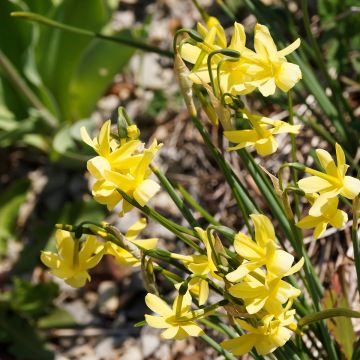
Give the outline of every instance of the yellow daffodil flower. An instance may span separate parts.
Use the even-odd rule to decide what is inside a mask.
[[[335,163],[330,154],[326,151],[322,149],[317,149],[316,152],[324,172],[315,170],[307,167],[304,170],[312,176],[302,179],[298,182],[298,186],[306,193],[320,193],[320,195],[315,201],[309,211],[309,215],[315,217],[319,217],[323,215],[322,207],[326,207],[327,199],[335,197],[339,194],[349,199],[354,199],[360,192],[360,180],[350,176],[345,175],[349,167],[345,161],[345,155],[343,150],[339,144],[336,144],[336,152],[337,166]]]
[[[287,62],[286,57],[300,46],[300,39],[298,39],[282,50],[278,51],[276,46],[267,27],[260,24],[256,24],[255,28],[254,43],[255,53],[248,49],[246,51],[243,55],[247,60],[249,64],[247,68],[247,73],[254,79],[249,83],[257,87],[263,96],[273,95],[277,87],[287,93],[302,77],[301,71],[298,65]]]
[[[47,251],[42,251],[41,256],[41,260],[45,265],[51,269],[51,273],[55,276],[64,279],[67,284],[73,287],[78,288],[84,286],[86,282],[90,280],[90,276],[88,270],[96,266],[100,261],[104,253],[104,244],[97,241],[96,237],[91,235],[86,236],[86,240],[82,244],[80,251],[76,245],[76,240],[74,240],[69,232],[62,230],[57,230],[55,235],[56,237],[56,242],[57,254]]]
[[[145,218],[141,218],[132,225],[125,234],[125,238],[133,244],[137,246],[142,249],[148,250],[149,249],[153,249],[156,247],[158,240],[157,238],[142,239],[136,239],[138,235],[141,231],[145,229],[147,222]],[[136,266],[140,265],[140,258],[135,257],[131,252],[117,245],[112,242],[106,242],[106,253],[114,256],[117,262],[123,265],[127,265]]]
[[[183,45],[181,49],[181,54],[184,59],[189,62],[195,64],[190,77],[193,82],[201,84],[210,82],[209,71],[207,64],[207,55],[213,51],[223,49],[229,49],[239,51],[240,57],[238,61],[226,61],[226,56],[221,54],[214,54],[211,65],[211,70],[213,74],[213,78],[216,79],[218,72],[220,77],[219,81],[222,92],[228,92],[235,95],[243,94],[247,94],[258,88],[264,97],[274,94],[276,87],[280,88],[283,92],[288,92],[302,77],[301,71],[298,65],[290,63],[286,60],[286,56],[290,54],[300,46],[300,39],[298,39],[287,47],[282,50],[278,51],[267,27],[258,23],[255,28],[254,43],[255,52],[245,47],[246,37],[244,29],[241,24],[235,23],[232,38],[229,46],[227,47],[226,39],[222,36],[223,29],[218,22],[214,25],[208,24],[208,29],[201,28],[202,32],[198,30],[204,37],[204,41],[196,44],[196,46],[188,44]],[[222,31],[218,31],[220,27]]]
[[[282,311],[282,305],[288,301],[297,297],[301,294],[301,291],[283,280],[279,277],[275,277],[271,274],[267,274],[259,269],[257,271],[247,275],[244,279],[244,281],[230,287],[228,291],[233,296],[244,300],[247,312],[250,314],[255,314],[264,308],[268,313],[276,315],[280,314]],[[298,268],[297,266],[295,269],[291,269],[288,273],[284,274],[284,277],[294,273]]]
[[[149,148],[144,150],[141,160],[135,167],[130,169],[128,173],[124,174],[108,169],[104,169],[104,176],[106,180],[132,197],[142,206],[145,206],[150,199],[159,191],[160,187],[155,181],[148,178],[151,172],[148,168],[156,153],[161,148],[162,144],[157,144],[156,139]]]
[[[297,264],[292,267],[294,257],[285,251],[280,249],[276,242],[276,240],[274,228],[271,222],[266,216],[258,214],[252,214],[250,216],[254,224],[255,232],[255,242],[245,234],[239,233],[235,236],[234,244],[235,250],[240,256],[246,260],[234,271],[226,275],[226,278],[231,282],[237,282],[239,281],[250,272],[255,270],[265,265],[268,272],[277,277],[282,277],[289,273],[298,271],[303,266],[303,258]]]
[[[91,139],[85,128],[81,128],[81,134],[83,141],[93,148],[99,155],[88,161],[87,166],[91,175],[95,177],[96,181],[93,186],[92,191],[95,200],[102,204],[106,204],[110,211],[122,200],[123,201],[122,208],[120,215],[132,209],[132,206],[121,197],[117,190],[118,188],[133,197],[143,207],[158,191],[160,187],[156,182],[148,178],[151,173],[148,167],[156,153],[161,147],[155,140],[148,150],[141,151],[140,148],[144,145],[138,140],[120,139],[118,140],[112,139],[110,131],[111,123],[109,119],[102,127],[98,138]],[[139,129],[134,125],[130,125],[127,130],[129,138],[136,139],[139,135]]]
[[[286,310],[277,317],[271,314],[264,316],[261,321],[258,327],[253,326],[241,319],[235,319],[235,320],[239,326],[248,332],[248,333],[237,338],[223,341],[221,346],[235,355],[240,356],[249,352],[254,347],[259,355],[265,355],[270,353],[282,346],[290,339],[292,332],[296,330],[297,325],[294,317],[295,313],[295,310]]]
[[[146,305],[154,312],[161,316],[145,315],[145,320],[149,326],[156,328],[166,329],[161,333],[161,337],[165,339],[173,339],[180,340],[190,336],[198,336],[203,335],[203,331],[192,318],[190,307],[192,302],[191,297],[188,291],[182,298],[182,300],[180,295],[175,298],[172,308],[160,298],[153,294],[147,294],[145,298]]]
[[[325,203],[320,206],[321,212],[321,216],[313,216],[309,215],[300,220],[296,225],[300,228],[305,229],[316,228],[314,229],[313,238],[318,239],[324,233],[328,225],[329,224],[334,227],[339,229],[345,226],[345,225],[348,220],[348,215],[343,211],[338,209],[338,205],[339,201],[337,197],[332,198],[328,198],[324,199]]]
[[[244,110],[244,118],[248,120],[254,129],[248,130],[236,130],[224,131],[224,136],[230,141],[237,144],[236,146],[228,147],[227,150],[230,151],[241,149],[250,146],[254,146],[258,154],[264,156],[274,153],[278,149],[278,144],[274,136],[275,134],[286,133],[298,134],[301,127],[301,125],[291,125],[285,122],[279,120],[275,120],[258,115],[250,114],[248,111]]]

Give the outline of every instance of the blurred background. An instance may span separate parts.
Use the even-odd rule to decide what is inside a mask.
[[[0,0],[0,300],[0,359],[58,359],[120,359],[124,360],[157,359],[218,359],[217,355],[196,339],[173,342],[161,342],[155,329],[132,327],[143,319],[145,294],[139,270],[121,267],[109,256],[91,272],[92,282],[77,291],[50,276],[38,259],[41,249],[54,249],[54,223],[76,224],[84,220],[101,221],[105,219],[124,230],[139,216],[135,211],[122,218],[93,201],[89,190],[91,181],[86,171],[86,163],[93,151],[80,141],[79,128],[84,125],[95,132],[120,106],[124,106],[141,131],[141,140],[148,141],[155,137],[165,145],[156,161],[172,181],[180,184],[212,214],[225,225],[241,230],[243,223],[239,217],[230,191],[188,118],[172,68],[172,58],[138,50],[119,43],[63,31],[9,16],[12,11],[31,11],[63,23],[110,36],[138,40],[166,50],[172,49],[173,34],[181,27],[193,28],[202,18],[191,0]],[[225,3],[250,34],[256,21],[268,25],[279,48],[301,36],[302,48],[289,59],[301,66],[304,79],[295,92],[295,115],[308,127],[298,136],[299,162],[313,163],[313,147],[328,148],[338,141],[345,149],[354,167],[358,168],[360,96],[360,8],[357,0],[280,1],[272,0],[230,0]],[[349,264],[351,241],[349,227],[340,232],[326,233],[333,241],[319,240],[308,248],[323,282],[337,291],[338,279],[346,273],[350,285],[352,276]],[[254,97],[251,101],[266,115],[286,118],[286,96],[280,93],[271,98]],[[160,237],[160,245],[171,250],[182,251],[173,234],[151,221],[143,236]],[[220,1],[205,0],[199,2],[210,14],[217,17],[230,34],[233,21]],[[166,192],[160,192],[150,204],[158,211],[178,222],[182,219]],[[264,160],[262,165],[275,171],[289,156],[290,145],[284,137],[278,156]],[[228,158],[237,173],[244,177],[253,196],[259,196],[259,191],[236,158],[229,154]],[[309,11],[310,27],[314,37],[309,36],[303,4]],[[214,143],[222,143],[214,127],[212,133]],[[317,42],[323,61],[318,60],[313,40]]]

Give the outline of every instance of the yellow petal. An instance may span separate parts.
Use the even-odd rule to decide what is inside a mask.
[[[360,180],[356,178],[349,176],[345,176],[344,179],[343,183],[343,187],[341,190],[341,195],[345,196],[347,198],[352,200],[353,199],[360,193]]]
[[[300,46],[301,42],[300,38],[299,38],[295,40],[295,41],[285,48],[279,51],[278,50],[278,55],[282,57],[284,57],[288,55],[294,51]]]
[[[165,328],[169,327],[169,325],[165,320],[163,317],[158,316],[154,316],[145,314],[145,320],[148,325],[154,328]]]
[[[348,220],[348,216],[345,212],[341,210],[337,210],[334,216],[330,220],[329,218],[329,223],[334,227],[339,229],[340,228],[344,227]]]
[[[329,153],[325,150],[321,149],[317,149],[316,152],[318,158],[321,164],[321,165],[328,174],[332,176],[337,176],[337,169],[334,161]]]
[[[90,275],[86,272],[85,271],[83,272],[74,274],[76,275],[72,277],[65,280],[66,283],[71,286],[75,288],[79,288],[84,286],[86,282],[91,280]]]
[[[260,247],[265,247],[266,243],[270,241],[275,241],[275,233],[274,228],[271,222],[265,215],[257,214],[251,214],[250,216],[254,224],[255,230],[255,237],[256,241]]]
[[[272,95],[275,93],[276,87],[275,79],[271,77],[270,79],[269,79],[261,85],[258,88],[262,95],[265,97]]]
[[[91,147],[96,151],[97,151],[96,147],[93,141],[90,137],[85,127],[83,125],[80,129],[80,134],[82,139],[85,143]]]
[[[188,43],[186,43],[181,46],[180,51],[181,57],[186,61],[192,64],[195,64],[200,55],[201,51],[201,50],[199,47],[192,45]]]
[[[87,168],[91,175],[93,176],[97,179],[102,179],[104,175],[104,171],[107,170],[111,170],[111,167],[107,159],[101,156],[96,156],[88,161],[87,164]]]
[[[204,334],[203,330],[197,325],[195,324],[192,324],[188,325],[182,326],[182,329],[190,336],[191,336],[195,337],[200,336]]]
[[[133,188],[135,184],[135,180],[129,175],[124,175],[118,172],[106,170],[104,170],[104,178],[108,181],[113,184],[118,188],[123,191],[126,192]]]
[[[338,203],[338,199],[334,197],[331,197],[331,193],[323,193],[315,200],[312,206],[309,211],[309,215],[311,216],[318,217],[323,217],[327,218],[332,216],[335,212],[337,208]]]
[[[237,233],[235,237],[234,242],[235,251],[241,256],[248,260],[258,260],[262,258],[265,254],[265,251],[262,243],[260,246],[246,235],[241,233]]]
[[[110,153],[110,132],[111,120],[107,120],[103,125],[101,128],[99,136],[99,147],[98,154],[104,157],[108,157]]]
[[[160,186],[154,181],[150,179],[145,179],[147,180],[142,181],[140,185],[138,186],[137,187],[133,194],[134,198],[141,206],[145,206],[150,199],[160,190]]]
[[[298,185],[302,191],[303,190],[306,193],[312,193],[321,192],[333,188],[333,185],[328,181],[324,179],[320,178],[316,176],[311,176],[306,178],[305,178],[298,181]]]
[[[269,136],[269,137],[262,139],[258,140],[255,144],[255,147],[258,154],[262,156],[266,156],[272,154],[277,150],[278,146],[278,144],[276,140],[273,136]]]
[[[261,297],[252,299],[251,298],[249,304],[246,300],[246,309],[249,314],[255,314],[259,312],[265,305],[266,302],[268,298],[267,296],[263,296],[265,297]]]
[[[154,312],[159,314],[163,316],[168,316],[172,314],[172,311],[168,304],[165,302],[159,297],[153,294],[149,293],[145,296],[145,302],[148,307]]]
[[[277,72],[276,75],[275,81],[277,86],[284,92],[288,92],[291,88],[293,88],[298,81],[302,78],[302,75],[301,70],[299,66],[295,64],[287,62],[283,62]]]
[[[238,51],[241,53],[245,46],[246,38],[246,36],[243,25],[239,23],[235,22],[234,26],[233,33],[229,47],[229,49],[233,49]]]
[[[253,334],[246,334],[234,339],[232,339],[226,340],[221,343],[221,346],[232,353],[237,356],[240,356],[248,353],[254,346],[257,341],[257,336]]]
[[[306,216],[300,220],[296,225],[298,227],[302,229],[308,229],[313,228],[317,226],[320,221],[321,223],[324,219],[322,216],[318,217],[310,216]]]
[[[60,260],[58,256],[58,255],[52,253],[47,251],[42,251],[40,257],[41,261],[48,267],[52,269],[56,269],[60,267]]]
[[[289,276],[299,271],[303,267],[304,263],[304,258],[302,257],[295,265],[291,267],[289,271],[285,274],[284,273],[283,277]]]
[[[158,238],[148,238],[150,239],[146,239],[132,240],[133,243],[147,250],[156,248],[158,240]]]
[[[289,271],[294,260],[294,257],[290,254],[285,251],[281,250],[276,250],[273,254],[269,260],[266,265],[268,271],[280,277],[284,274]]]
[[[146,218],[141,218],[132,225],[130,227],[126,233],[125,236],[128,240],[135,240],[139,233],[146,227],[147,223],[147,222]]]
[[[224,136],[230,141],[234,143],[246,143],[250,144],[254,143],[258,140],[258,136],[255,130],[235,130],[233,131],[224,131]]]
[[[314,238],[317,239],[325,232],[328,223],[326,221],[322,221],[324,222],[321,222],[315,227],[313,235]]]
[[[172,338],[179,340],[183,338],[188,336],[183,330],[182,333],[179,326],[173,326],[171,327],[170,327],[161,333],[161,338],[166,339],[174,339]],[[185,337],[184,334],[184,332],[185,333]]]
[[[276,61],[278,57],[277,53],[277,49],[268,29],[266,26],[260,24],[256,24],[255,29],[254,42],[254,46],[256,53],[260,55],[264,60]]]

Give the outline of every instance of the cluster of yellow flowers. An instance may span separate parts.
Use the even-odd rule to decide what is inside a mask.
[[[222,310],[221,316],[227,315],[231,323],[239,326],[246,334],[222,342],[221,346],[236,355],[243,355],[255,348],[258,355],[267,355],[286,343],[297,328],[296,314],[292,304],[302,292],[284,279],[302,269],[304,258],[294,264],[295,257],[278,245],[273,225],[265,215],[253,213],[250,217],[254,226],[254,235],[250,236],[241,232],[227,236],[233,238],[233,246],[225,247],[217,233],[218,227],[212,226],[205,230],[199,227],[186,229],[178,225],[174,233],[182,239],[179,228],[185,229],[184,233],[192,237],[187,243],[194,245],[195,253],[184,255],[156,248],[158,239],[137,239],[138,234],[146,227],[146,219],[139,219],[124,235],[110,224],[64,227],[56,232],[56,253],[42,251],[41,259],[51,270],[53,275],[63,279],[72,287],[82,287],[90,278],[89,271],[99,263],[104,255],[113,256],[121,265],[142,266],[145,283],[150,292],[145,297],[146,304],[156,315],[145,314],[146,324],[163,330],[161,336],[165,339],[183,339],[189,336],[202,336],[204,332],[199,323],[217,310]],[[222,122],[225,137],[236,146],[229,146],[229,151],[253,146],[258,154],[264,156],[276,152],[278,144],[274,136],[280,133],[298,134],[301,126],[253,114],[245,107],[239,96],[258,89],[264,97],[274,94],[276,87],[287,93],[302,77],[298,66],[287,61],[286,57],[300,45],[299,39],[279,52],[266,26],[257,24],[255,28],[254,51],[247,48],[244,27],[236,22],[229,46],[224,31],[217,19],[209,17],[204,25],[198,24],[198,34],[182,41],[178,49],[182,58],[193,65],[191,71],[186,68],[186,80],[191,84],[183,93],[191,98],[192,85],[203,85],[209,96],[215,116]],[[111,120],[103,124],[98,137],[91,139],[85,128],[80,129],[83,141],[94,149],[98,155],[88,161],[87,168],[95,180],[91,190],[95,200],[112,210],[121,203],[120,216],[132,209],[132,203],[142,209],[161,187],[151,178],[150,164],[161,146],[156,140],[147,148],[139,139],[140,132],[136,126],[129,123],[115,134],[111,133]],[[311,205],[309,215],[298,221],[297,226],[304,229],[314,228],[314,238],[320,237],[329,225],[340,228],[347,222],[347,214],[338,208],[339,195],[352,200],[360,194],[360,180],[346,175],[348,167],[343,149],[336,143],[336,164],[326,150],[316,150],[323,171],[303,167],[311,176],[297,182],[298,188],[302,190]],[[155,268],[174,283],[177,294],[171,307],[158,295],[154,273]],[[188,275],[184,278],[164,268],[152,259],[159,259],[183,269]],[[231,114],[244,119],[244,125],[239,131],[231,126]],[[220,302],[211,304],[210,289],[215,291],[223,298]],[[171,222],[158,214],[167,223]]]
[[[341,228],[346,224],[348,217],[344,211],[338,209],[338,205],[339,201],[338,196],[340,195],[348,199],[353,200],[360,192],[360,179],[345,175],[349,167],[345,161],[345,155],[343,150],[339,144],[336,144],[336,164],[329,153],[321,148],[316,150],[317,156],[324,171],[320,171],[309,168],[305,168],[305,172],[309,173],[311,176],[298,181],[299,188],[304,191],[311,205],[308,216],[306,216],[297,223],[297,226],[304,229],[314,228],[314,238],[317,239],[323,234],[329,224],[336,228]]]
[[[267,27],[259,24],[255,26],[254,44],[255,52],[245,47],[246,39],[244,28],[240,23],[235,23],[232,37],[229,46],[226,40],[225,32],[216,18],[209,17],[205,26],[198,22],[197,31],[203,37],[203,41],[198,42],[194,45],[186,42],[179,47],[182,58],[193,65],[189,78],[196,84],[206,84],[210,82],[213,87],[213,91],[224,101],[223,95],[235,96],[248,94],[257,89],[265,96],[273,95],[277,87],[287,93],[302,77],[299,66],[288,62],[285,56],[294,51],[301,44],[299,39],[281,51],[278,51]],[[299,134],[301,125],[291,125],[285,122],[250,113],[246,108],[242,107],[237,110],[252,129],[238,130],[225,129],[224,136],[229,140],[237,145],[233,147],[229,147],[228,150],[236,150],[250,146],[254,146],[258,154],[264,156],[274,153],[279,146],[273,135],[281,133]]]
[[[139,233],[145,228],[147,223],[145,218],[141,218],[130,227],[126,233],[121,244],[116,244],[111,241],[99,241],[95,235],[85,235],[84,238],[77,239],[68,231],[58,229],[55,234],[56,240],[56,247],[57,253],[53,253],[49,251],[42,251],[41,255],[41,259],[44,264],[50,268],[53,275],[62,279],[69,285],[76,288],[83,287],[87,281],[91,280],[88,271],[98,265],[104,255],[108,254],[114,256],[118,263],[124,265],[136,266],[140,265],[139,256],[134,255],[133,249],[129,245],[133,244],[137,247],[143,250],[151,249],[156,247],[158,238],[144,239],[136,239]],[[93,231],[106,240],[109,235],[103,231]]]
[[[265,215],[251,214],[255,229],[255,242],[249,237],[241,232],[236,235],[234,243],[235,253],[225,249],[220,240],[212,231],[206,231],[200,228],[195,228],[202,242],[206,254],[188,256],[177,254],[171,254],[172,258],[182,261],[183,265],[193,274],[184,282],[176,285],[180,293],[176,298],[171,309],[159,296],[151,294],[146,295],[146,302],[150,309],[160,316],[146,315],[146,322],[153,327],[167,329],[160,335],[164,338],[182,339],[188,336],[198,336],[204,333],[195,321],[207,316],[211,311],[206,308],[190,311],[191,296],[195,297],[199,306],[206,304],[209,294],[209,280],[220,283],[224,286],[223,293],[228,295],[229,305],[225,307],[237,323],[249,333],[237,338],[224,341],[221,345],[238,356],[249,352],[254,346],[260,355],[270,353],[287,342],[292,332],[296,330],[295,311],[291,310],[292,302],[300,295],[300,291],[282,279],[300,270],[303,264],[303,258],[293,266],[294,257],[285,251],[280,249],[276,242],[274,227]],[[181,290],[185,283],[186,284],[183,296]],[[233,263],[240,264],[234,270]],[[243,319],[250,320],[250,324]]]
[[[94,149],[98,155],[87,162],[87,167],[90,173],[96,180],[93,186],[92,191],[95,200],[102,204],[106,204],[110,211],[122,200],[122,207],[121,214],[125,213],[132,209],[132,205],[125,200],[117,190],[120,189],[133,198],[142,206],[146,205],[151,198],[159,191],[160,187],[156,182],[149,178],[151,173],[149,166],[155,155],[162,145],[155,140],[148,149],[144,148],[144,143],[138,140],[139,132],[135,124],[127,127],[127,138],[120,138],[112,135],[110,129],[111,125],[111,121],[107,120],[102,127],[98,138],[91,139],[84,126],[81,129],[81,134],[83,141]]]

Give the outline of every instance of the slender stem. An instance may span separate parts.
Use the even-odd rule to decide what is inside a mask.
[[[346,131],[346,126],[345,121],[338,97],[338,90],[335,86],[334,83],[329,74],[320,49],[316,40],[311,30],[310,21],[308,10],[308,0],[301,0],[301,6],[303,17],[303,21],[306,32],[311,44],[312,48],[316,55],[316,60],[320,69],[324,76],[328,84],[332,91],[332,96],[335,103],[335,106],[338,110],[338,114],[341,121],[345,127],[346,137],[348,134]]]
[[[162,174],[158,168],[152,165],[150,165],[150,167],[168,193],[181,213],[185,218],[188,222],[190,226],[194,228],[195,227],[199,226],[199,224],[192,214],[183,201],[176,192],[175,188],[173,186],[164,174]]]
[[[292,93],[290,89],[288,92],[288,101],[289,119],[289,123],[290,125],[294,125],[294,115],[293,108]],[[294,134],[290,134],[291,144],[291,152],[292,162],[297,162],[297,156],[296,139],[296,135]],[[300,205],[299,198],[298,194],[294,193],[295,211],[298,220],[299,218],[300,220]],[[298,174],[296,169],[294,168],[292,172],[293,181],[296,186],[298,179]]]
[[[318,321],[335,317],[360,318],[360,312],[356,311],[346,308],[335,308],[333,309],[327,309],[316,313],[310,314],[306,316],[299,320],[298,325],[300,328],[305,326],[313,322],[317,322]]]
[[[205,342],[220,354],[224,356],[226,360],[237,360],[237,358],[229,352],[220,346],[217,341],[216,341],[207,335],[203,335],[202,334],[201,339]]]
[[[357,284],[359,295],[360,297],[360,252],[359,248],[358,229],[358,219],[360,208],[360,197],[358,196],[354,199],[353,204],[353,214],[352,235],[352,239],[353,247],[357,277]]]
[[[179,191],[182,195],[186,202],[190,205],[201,214],[203,218],[207,220],[210,223],[217,226],[221,226],[221,224],[209,213],[186,191],[184,187],[179,184],[178,183],[177,187]]]
[[[67,31],[81,35],[98,38],[101,39],[118,43],[125,45],[148,52],[152,52],[167,57],[173,57],[174,55],[172,51],[161,49],[155,46],[150,45],[138,40],[132,38],[121,36],[108,36],[103,34],[80,28],[72,26],[67,25],[53,20],[43,16],[36,13],[28,12],[12,12],[11,16],[28,20],[40,23],[44,25],[60,29],[60,30]]]
[[[2,68],[4,72],[11,82],[34,108],[38,110],[42,118],[46,123],[49,127],[56,128],[58,121],[46,108],[42,103],[37,96],[27,84],[14,66],[4,53],[0,50],[0,68]]]
[[[167,219],[160,214],[154,210],[147,206],[142,206],[135,201],[135,200],[119,189],[117,189],[121,196],[128,202],[150,217],[158,222],[177,236],[188,245],[198,252],[203,253],[203,249],[198,245],[194,241],[183,234],[183,232],[192,236],[196,236],[195,232],[178,225]]]
[[[227,4],[222,0],[216,0],[216,3],[220,6],[223,11],[232,21],[236,21],[236,18],[234,14]]]
[[[250,234],[254,233],[249,221],[249,214],[257,211],[246,192],[237,180],[232,172],[230,167],[223,157],[220,152],[213,144],[208,133],[204,128],[199,120],[196,116],[191,116],[192,121],[200,133],[209,150],[210,150],[218,165],[221,169],[231,189],[236,200],[243,217],[244,222]],[[248,199],[247,203],[243,202]]]

